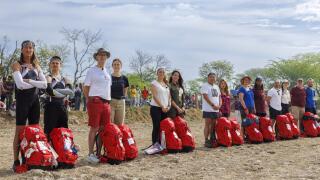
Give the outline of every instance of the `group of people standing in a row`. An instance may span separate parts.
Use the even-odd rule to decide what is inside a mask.
[[[241,115],[241,119],[245,119],[247,114],[252,113],[258,116],[265,116],[269,115],[274,124],[277,116],[284,114],[289,113],[291,107],[291,112],[298,122],[298,126],[303,133],[303,130],[301,125],[304,112],[311,112],[315,114],[317,113],[316,104],[316,92],[313,87],[314,83],[314,79],[308,79],[305,87],[302,79],[298,78],[296,86],[289,90],[290,85],[288,80],[276,80],[273,86],[270,90],[266,91],[261,77],[256,78],[253,87],[251,77],[245,75],[241,80],[241,85],[237,92],[239,98],[238,100],[239,108]],[[205,126],[204,130],[205,144],[206,147],[212,147],[212,139],[215,138],[214,128],[216,120],[221,116],[228,117],[230,116],[230,109],[231,105],[229,92],[227,83],[223,80],[219,81],[219,86],[216,85],[216,77],[214,73],[210,73],[208,76],[208,82],[202,85],[201,89],[201,93],[203,97],[202,106],[203,114],[203,118],[205,118]]]
[[[45,91],[44,116],[44,130],[48,137],[53,128],[63,127],[68,128],[68,113],[64,99],[69,96],[74,96],[74,91],[68,79],[62,76],[61,72],[62,66],[62,61],[60,57],[56,56],[51,57],[49,61],[50,73],[46,76],[42,71],[35,53],[35,43],[29,40],[22,43],[20,59],[13,63],[12,68],[15,85],[16,107],[16,127],[14,140],[13,142],[14,168],[20,165],[19,156],[19,132],[27,125],[39,124],[40,116],[40,109],[39,92],[41,89]],[[122,65],[122,61],[117,58],[112,60],[112,73],[107,72],[105,67],[107,59],[110,58],[110,53],[101,47],[93,56],[96,61],[96,65],[90,68],[87,73],[83,85],[82,90],[86,101],[88,117],[88,125],[90,128],[88,136],[88,155],[87,160],[92,163],[98,163],[99,159],[94,153],[95,138],[98,132],[103,129],[106,123],[112,122],[118,125],[124,123],[125,115],[125,100],[127,96],[130,84],[127,77],[121,73]],[[168,116],[173,117],[184,113],[184,95],[183,80],[179,71],[174,71],[168,83],[166,79],[166,74],[164,68],[157,69],[157,79],[152,82],[152,96],[150,112],[153,124],[152,142],[159,142],[159,131],[160,121]]]
[[[25,125],[38,124],[40,119],[39,89],[44,89],[46,93],[46,97],[44,109],[44,130],[48,136],[53,128],[68,127],[68,113],[64,103],[64,99],[69,96],[73,96],[74,92],[68,79],[61,75],[62,61],[60,57],[54,55],[49,61],[50,72],[46,77],[39,65],[38,59],[35,54],[35,44],[31,41],[24,41],[21,46],[21,52],[20,59],[12,65],[13,77],[15,82],[16,108],[16,130],[13,144],[14,160],[14,167],[20,164],[19,157],[19,134]],[[82,88],[83,93],[87,107],[89,132],[88,137],[88,155],[87,160],[92,163],[98,163],[99,159],[94,153],[95,138],[98,132],[103,129],[106,123],[112,122],[118,125],[124,123],[126,102],[125,101],[130,87],[128,79],[122,72],[122,61],[117,58],[112,60],[112,73],[107,72],[105,67],[107,59],[110,58],[110,53],[101,47],[93,56],[96,61],[96,65],[90,68],[87,73]],[[293,115],[300,120],[304,111],[315,111],[315,105],[314,101],[315,93],[312,88],[313,80],[308,80],[308,88],[304,88],[302,79],[298,79],[297,86],[291,90],[291,96],[288,89],[289,85],[287,81],[283,82],[281,88],[280,81],[276,81],[273,88],[265,95],[261,77],[256,79],[254,87],[251,89],[251,78],[246,76],[241,79],[241,86],[239,90],[239,97],[241,105],[240,109],[243,119],[247,113],[254,113],[260,116],[266,116],[266,101],[269,106],[269,115],[274,120],[276,115],[288,112],[288,108],[291,101]],[[185,90],[183,84],[183,79],[180,72],[175,69],[170,75],[169,80],[167,80],[165,68],[158,68],[156,74],[156,78],[151,84],[151,90],[152,98],[150,104],[150,113],[152,120],[153,127],[152,134],[152,144],[157,146],[160,142],[160,121],[168,117],[174,118],[177,116],[184,116],[185,112]],[[230,117],[230,94],[226,80],[222,80],[216,86],[216,76],[213,72],[208,74],[207,82],[202,85],[201,92],[203,99],[202,108],[205,121],[204,134],[206,146],[212,147],[210,138],[214,138],[214,128],[216,119],[221,116]]]

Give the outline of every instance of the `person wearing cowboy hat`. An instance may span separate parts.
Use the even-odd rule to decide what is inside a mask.
[[[245,118],[247,114],[251,113],[255,113],[254,95],[254,94],[251,87],[251,82],[252,80],[250,76],[247,75],[241,78],[241,86],[239,90],[239,98],[241,105],[240,107],[241,117],[243,119]]]
[[[110,123],[110,117],[111,110],[110,106],[111,94],[111,87],[112,81],[110,76],[105,67],[106,61],[110,57],[110,53],[103,48],[99,48],[96,53],[92,54],[97,63],[94,67],[90,68],[87,73],[85,78],[84,85],[83,93],[86,98],[87,105],[88,119],[89,117],[88,124],[90,128],[88,136],[89,153],[87,158],[88,162],[96,164],[99,163],[99,159],[94,153],[94,147],[96,134],[104,127],[106,123]]]

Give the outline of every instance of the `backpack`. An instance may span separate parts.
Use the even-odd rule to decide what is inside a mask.
[[[113,165],[117,165],[121,163],[121,162],[125,160],[125,148],[122,141],[123,135],[121,131],[118,127],[118,126],[113,123],[107,123],[105,126],[104,130],[100,133],[100,137],[103,144],[104,150],[104,154],[103,156],[107,158],[106,162]]]
[[[166,149],[161,153],[177,153],[181,151],[182,149],[182,142],[180,138],[178,136],[175,130],[175,126],[173,121],[169,118],[166,118],[160,122],[160,130],[161,144],[164,149]]]
[[[241,130],[240,125],[237,121],[236,118],[231,118],[229,119],[231,123],[231,129],[230,131],[232,139],[232,145],[242,145],[244,142],[243,138],[241,134]]]
[[[37,169],[50,170],[54,168],[57,164],[56,160],[57,156],[56,152],[54,150],[50,145],[48,142],[45,134],[41,127],[37,124],[38,125],[29,125],[24,127],[21,131],[19,135],[20,141],[20,149],[22,157],[22,162],[27,165],[28,169]]]
[[[262,143],[263,141],[263,136],[261,132],[259,130],[259,119],[253,114],[248,114],[246,118],[242,120],[242,126],[244,127],[244,131],[247,139],[248,139],[249,143],[256,144]]]
[[[315,121],[316,122],[314,118],[314,114],[309,112],[305,112],[305,114],[304,114],[302,123],[305,135],[308,137],[317,137],[318,135],[318,130],[316,126],[316,125]]]
[[[276,118],[276,130],[277,138],[281,140],[281,139],[286,140],[291,139],[293,138],[293,134],[291,126],[291,122],[287,116],[285,115],[278,115]]]
[[[230,131],[231,129],[231,123],[228,119],[224,117],[221,117],[217,119],[215,127],[215,132],[216,140],[219,146],[220,145],[226,147],[230,147],[232,144],[232,139]]]
[[[299,138],[300,134],[300,131],[297,125],[297,124],[296,120],[295,120],[293,115],[291,113],[287,113],[286,115],[288,118],[291,124],[292,134],[293,134],[293,138]]]
[[[179,138],[181,139],[182,143],[182,152],[192,152],[195,148],[195,141],[194,137],[191,133],[191,131],[188,126],[187,122],[181,117],[180,116],[176,116],[175,120],[174,118],[174,123],[176,130],[176,132]]]
[[[66,168],[73,168],[78,158],[77,150],[75,146],[73,138],[73,134],[71,130],[67,128],[55,128],[51,131],[50,136],[51,142],[53,146],[53,147],[59,156],[57,160],[59,164],[59,167]]]
[[[263,136],[264,141],[266,142],[270,142],[275,141],[275,134],[272,127],[272,120],[270,118],[266,117],[260,117],[259,121],[260,129],[261,132]]]
[[[138,157],[138,148],[132,132],[130,128],[127,125],[123,124],[118,126],[123,135],[122,141],[125,149],[125,159],[128,160],[132,160]]]

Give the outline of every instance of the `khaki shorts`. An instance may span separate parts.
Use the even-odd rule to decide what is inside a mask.
[[[123,99],[120,100],[116,99],[112,99],[110,104],[111,106],[111,121],[115,124],[119,125],[124,123],[125,113],[125,100]]]
[[[298,122],[298,123],[299,128],[302,123],[302,119],[305,112],[305,108],[304,107],[292,106],[291,108],[292,114],[294,117]]]

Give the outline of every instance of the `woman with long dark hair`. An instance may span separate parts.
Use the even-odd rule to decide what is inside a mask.
[[[219,86],[221,94],[222,104],[220,108],[220,111],[223,117],[229,118],[230,117],[231,105],[231,101],[229,89],[226,81],[222,79],[219,83]]]
[[[35,44],[31,41],[27,40],[22,42],[20,60],[16,62],[12,65],[13,75],[16,87],[16,93],[15,91],[16,101],[16,126],[15,135],[13,143],[13,148],[14,162],[13,169],[15,172],[15,168],[20,165],[19,156],[19,133],[24,127],[27,123],[30,125],[39,123],[40,115],[40,105],[38,93],[40,89],[47,89],[47,82],[45,77],[39,65],[38,59],[35,54]]]
[[[180,72],[178,70],[174,70],[171,74],[171,76],[169,80],[169,84],[171,97],[171,105],[172,105],[168,113],[168,116],[172,118],[174,118],[177,116],[183,116],[185,112],[184,104],[184,100],[185,92],[183,85],[183,79]]]
[[[267,115],[266,110],[266,98],[264,90],[264,85],[261,77],[257,77],[255,80],[255,82],[253,90],[254,96],[254,100],[256,111],[256,115],[262,117],[266,116]]]

